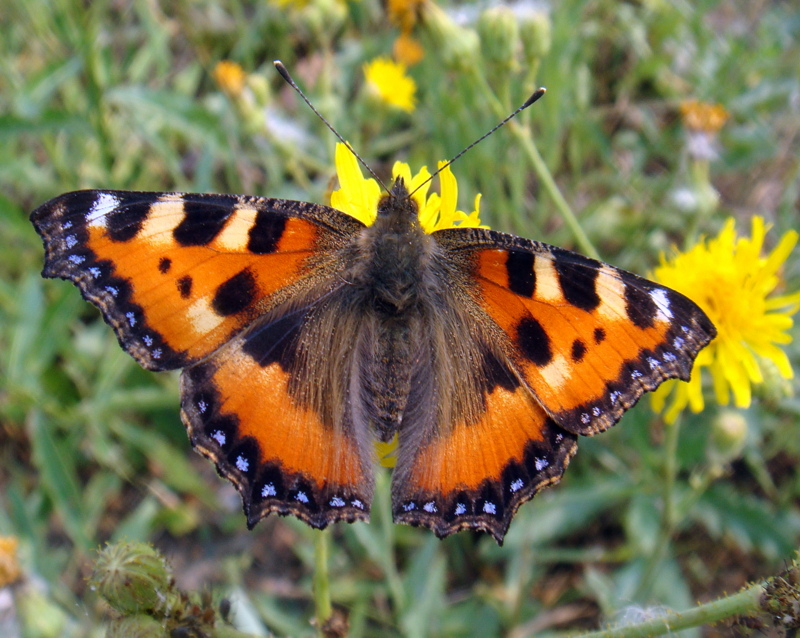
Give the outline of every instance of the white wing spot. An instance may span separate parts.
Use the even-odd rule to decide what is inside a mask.
[[[488,501],[484,503],[482,510],[485,513],[494,515],[495,513],[496,515],[496,505],[493,503]]]
[[[75,235],[68,235],[65,239],[66,246],[70,249],[77,245],[78,241]]]
[[[111,286],[107,286],[106,285],[105,290],[114,297],[115,297],[119,294],[119,290],[115,287]]]
[[[247,472],[249,468],[249,461],[242,455],[237,456],[235,466],[242,472]]]
[[[202,400],[201,400],[197,402],[197,407],[198,411],[202,414],[206,412],[208,406],[207,405],[206,401]],[[216,437],[216,432],[215,435],[212,435]],[[221,434],[220,430],[218,432]]]
[[[65,221],[62,225],[62,227],[64,230],[68,230],[72,228],[74,226],[73,225],[72,221]]]
[[[149,335],[143,335],[142,339],[145,345],[149,347],[153,345],[153,340],[151,336]]]
[[[162,350],[161,348],[157,348],[152,351],[151,356],[152,354],[153,359],[159,359],[162,355]]]
[[[403,505],[403,508],[406,512],[415,510],[416,508],[416,503],[412,501]]]
[[[346,503],[343,499],[338,496],[335,496],[330,499],[329,504],[332,507],[342,507],[346,505]]]
[[[631,378],[633,379],[637,379],[642,377],[644,375],[638,370],[633,370],[631,373]]]
[[[673,318],[673,314],[670,307],[670,303],[668,295],[666,291],[662,289],[652,289],[649,294],[651,298],[658,308],[657,321],[666,322]]]
[[[679,350],[683,348],[685,344],[685,340],[683,338],[679,337],[675,337],[672,343],[675,348]]]
[[[563,439],[563,434],[559,433],[555,435],[554,439],[556,443],[560,443]]]
[[[657,369],[662,364],[658,360],[652,357],[648,357],[647,362],[651,368],[652,369]]]
[[[593,416],[597,417],[598,415],[599,417],[602,412],[602,411],[599,407],[595,406],[592,410],[592,412]]]
[[[537,471],[541,471],[546,468],[550,465],[548,460],[544,458],[536,457],[534,460],[534,464]]]
[[[515,480],[510,484],[510,490],[513,494],[514,493],[520,490],[524,485],[524,481],[519,478]]]
[[[276,496],[277,492],[275,487],[273,483],[268,483],[263,486],[261,492],[261,496],[264,498]]]
[[[91,267],[88,269],[90,274],[93,278],[98,278],[101,276],[101,272],[100,268],[96,267]]]
[[[350,502],[352,506],[362,510],[364,509],[364,506],[361,500],[357,499],[355,499]]]
[[[134,327],[136,325],[136,321],[135,314],[132,312],[128,312],[124,314],[128,320],[129,324],[130,327]]]
[[[429,513],[435,513],[437,512],[437,508],[435,502],[430,501],[432,502],[425,503],[423,506],[423,510]]]
[[[466,506],[462,503],[458,503],[455,509],[454,515],[458,516],[463,515],[466,511]]]
[[[98,194],[90,209],[86,219],[87,224],[94,226],[106,227],[106,223],[105,216],[110,212],[117,208],[120,202],[118,198],[108,193],[103,192]]]
[[[590,422],[591,418],[589,414],[585,412],[581,414],[580,419],[583,424],[587,424]]]
[[[613,391],[609,396],[609,398],[612,403],[616,403],[621,397],[622,396],[620,392],[616,391]]]
[[[68,260],[72,263],[78,265],[84,262],[85,261],[85,257],[80,255],[73,255],[75,254],[68,256]]]
[[[298,491],[295,497],[295,501],[296,500],[303,503],[308,503],[309,501],[308,497],[304,491]]]
[[[220,430],[217,430],[212,433],[211,437],[221,446],[225,445],[227,439],[225,433]],[[200,410],[203,411],[205,410]]]
[[[664,360],[671,363],[676,361],[677,360],[676,356],[673,353],[669,352],[665,352],[663,356]]]

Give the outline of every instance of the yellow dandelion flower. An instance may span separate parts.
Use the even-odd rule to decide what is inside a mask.
[[[692,158],[703,160],[713,160],[718,156],[716,141],[717,134],[728,118],[728,113],[722,105],[705,103],[697,100],[686,100],[681,103],[680,110],[682,118],[687,134],[687,151]]]
[[[0,537],[0,589],[17,581],[22,575],[17,556],[18,540],[14,537]]]
[[[750,406],[752,386],[764,382],[764,372],[773,366],[784,379],[792,378],[793,372],[787,355],[779,346],[792,342],[788,330],[794,325],[791,317],[800,307],[800,293],[773,295],[780,282],[779,270],[798,241],[798,232],[788,231],[769,255],[762,256],[763,241],[767,230],[763,218],[757,216],[752,219],[751,237],[737,237],[733,217],[728,220],[719,235],[667,260],[662,255],[662,264],[653,272],[655,280],[680,292],[692,299],[706,312],[717,328],[719,336],[697,356],[690,382],[667,381],[654,393],[652,404],[655,411],[663,412],[669,400],[664,419],[671,424],[687,405],[695,414],[703,409],[702,376],[707,370],[710,374],[717,403],[727,406],[732,394],[734,406],[741,408]]]
[[[683,101],[679,106],[684,125],[690,130],[699,131],[703,131],[709,133],[717,133],[728,119],[728,113],[724,107],[720,104],[711,104],[692,99]]]
[[[424,58],[424,51],[421,44],[410,33],[402,32],[397,38],[393,45],[393,54],[395,59],[409,67],[418,63]]]
[[[457,210],[458,184],[449,167],[443,169],[438,175],[441,187],[441,194],[434,193],[428,194],[430,182],[425,183],[431,175],[425,166],[412,176],[410,165],[399,161],[394,164],[392,172],[393,179],[402,178],[418,207],[420,223],[424,231],[428,233],[448,228],[459,227],[482,227],[479,215],[480,194],[475,197],[475,208],[470,214]],[[330,198],[331,206],[356,218],[366,225],[371,225],[376,219],[378,202],[381,196],[381,188],[374,179],[364,177],[358,162],[346,145],[339,143],[336,148],[335,161],[340,188],[332,193]],[[445,162],[440,162],[439,167],[443,166]]]
[[[224,60],[217,63],[213,71],[213,75],[215,80],[222,90],[227,94],[235,97],[241,95],[245,85],[246,75],[243,69],[238,63],[228,60]]]
[[[394,62],[387,58],[380,57],[363,66],[368,90],[382,102],[410,113],[416,107],[416,85],[413,79],[406,75],[407,68],[405,64]]]

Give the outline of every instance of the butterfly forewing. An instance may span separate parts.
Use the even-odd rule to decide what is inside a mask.
[[[509,355],[544,409],[560,426],[579,434],[590,434],[608,429],[645,393],[669,378],[688,379],[695,356],[717,333],[700,307],[675,291],[609,265],[562,249],[481,228],[437,232],[446,249],[470,256],[474,299],[501,329],[506,338]]]

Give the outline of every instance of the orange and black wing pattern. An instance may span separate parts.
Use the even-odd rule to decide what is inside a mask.
[[[295,344],[316,294],[327,294],[341,283],[332,275],[330,262],[338,246],[364,225],[338,211],[313,204],[247,196],[113,191],[82,191],[65,194],[43,205],[32,214],[32,221],[45,242],[46,256],[44,276],[71,279],[114,329],[121,344],[141,365],[154,371],[186,367],[182,377],[182,415],[194,446],[216,463],[218,471],[234,483],[242,495],[249,526],[270,512],[295,515],[317,528],[334,521],[367,519],[372,493],[372,447],[358,439],[341,417],[329,419],[319,401],[308,400],[314,372],[293,358]]]
[[[475,300],[509,338],[509,356],[516,362],[525,382],[550,416],[564,428],[574,433],[588,435],[609,429],[644,394],[670,378],[689,379],[695,355],[717,335],[713,324],[696,304],[676,291],[609,265],[563,249],[491,231],[470,228],[471,238],[490,245],[473,248],[471,255]]]
[[[30,216],[45,244],[46,256],[43,276],[73,280],[87,300],[99,307],[106,321],[113,327],[123,348],[148,370],[165,370],[185,367],[207,356],[266,311],[280,296],[275,294],[314,272],[319,267],[312,259],[349,232],[354,232],[361,226],[356,220],[327,207],[300,202],[233,195],[108,191],[77,191],[52,199]]]
[[[611,427],[641,396],[669,378],[688,379],[695,356],[716,334],[713,324],[693,302],[673,290],[611,266],[559,248],[484,229],[449,229],[433,234],[446,256],[445,263],[459,265],[454,280],[470,300],[445,303],[445,307],[473,307],[457,322],[460,346],[447,348],[438,356],[444,363],[431,362],[420,383],[414,384],[408,403],[450,405],[448,416],[435,418],[411,414],[403,418],[412,431],[401,431],[392,505],[396,520],[433,529],[441,537],[465,528],[482,529],[501,542],[517,508],[544,487],[559,480],[576,450],[576,435],[591,435]],[[454,369],[462,372],[455,382],[449,379]],[[438,399],[425,398],[433,391]]]

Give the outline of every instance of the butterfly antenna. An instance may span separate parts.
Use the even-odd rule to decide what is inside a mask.
[[[430,181],[443,170],[449,166],[479,143],[491,135],[524,110],[540,99],[546,92],[546,88],[540,87],[534,91],[531,95],[522,105],[487,132],[469,145],[433,173],[409,195],[409,197]]]
[[[300,96],[312,111],[347,148],[388,194],[390,191],[384,183],[363,159],[358,154],[352,147],[314,106],[295,82],[284,65],[280,60],[275,60],[273,63],[276,69],[282,77]]]

